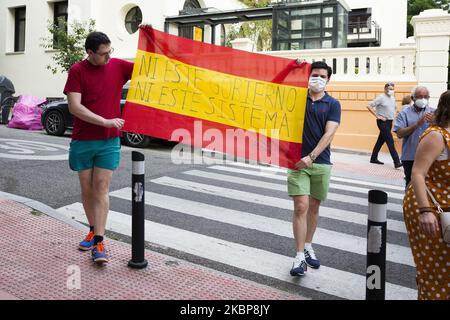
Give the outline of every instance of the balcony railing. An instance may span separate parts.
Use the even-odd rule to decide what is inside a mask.
[[[299,58],[304,59],[311,63],[315,61],[324,61],[333,68],[333,76],[334,80],[343,81],[389,81],[416,81],[415,70],[415,66],[416,46],[404,46],[406,47],[388,48],[371,47],[369,48],[348,48],[326,49],[309,50],[281,51],[261,52],[266,54],[293,59]]]

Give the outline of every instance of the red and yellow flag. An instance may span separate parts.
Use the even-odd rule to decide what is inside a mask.
[[[304,64],[300,67],[293,68],[292,60],[247,52],[199,42],[175,36],[146,27],[140,29],[139,46],[123,116],[125,123],[123,130],[179,142],[260,162],[291,168],[300,160],[303,128],[310,64]]]

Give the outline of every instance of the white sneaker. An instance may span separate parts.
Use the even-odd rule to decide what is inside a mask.
[[[306,261],[298,257],[297,256],[294,260],[292,268],[290,272],[291,276],[304,276],[307,271],[307,265]]]
[[[318,269],[320,266],[320,262],[317,258],[313,249],[307,250],[305,248],[304,252],[305,256],[305,260],[308,266],[309,266],[314,269]]]

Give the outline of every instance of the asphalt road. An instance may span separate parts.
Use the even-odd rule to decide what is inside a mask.
[[[70,131],[62,137],[49,136],[43,131],[30,131],[10,129],[0,124],[0,190],[42,202],[53,208],[58,208],[80,200],[80,189],[77,174],[69,169],[67,157],[67,152],[70,142]],[[139,149],[122,146],[121,161],[119,169],[114,174],[111,185],[111,191],[131,186],[131,155],[133,151],[141,152],[145,155],[146,165],[146,178],[150,179],[170,173],[184,170],[199,165],[174,165],[170,159],[173,143],[158,140],[152,143],[148,148]],[[38,143],[43,143],[51,145],[42,145]],[[39,156],[43,159],[35,159]]]
[[[344,176],[344,182],[333,182],[328,199],[322,206],[319,228],[316,234],[314,246],[324,266],[318,272],[300,279],[290,277],[289,272],[295,252],[291,221],[292,217],[292,202],[286,194],[286,173],[266,173],[261,168],[243,167],[236,164],[225,166],[214,166],[203,164],[174,164],[172,154],[174,144],[157,140],[145,149],[122,148],[121,165],[113,177],[111,189],[110,221],[117,223],[108,227],[109,235],[124,241],[129,241],[131,205],[131,153],[137,150],[146,156],[146,191],[151,192],[146,198],[146,239],[148,247],[156,251],[267,285],[315,299],[364,299],[366,265],[367,193],[357,188],[372,188],[369,182],[354,180]],[[80,201],[80,190],[77,174],[69,169],[67,155],[70,137],[52,137],[43,132],[32,132],[10,129],[0,124],[0,190],[42,202],[75,220],[85,223]],[[386,185],[390,193],[397,196],[390,205],[388,228],[388,260],[386,264],[389,298],[415,299],[415,273],[401,211],[402,187]]]

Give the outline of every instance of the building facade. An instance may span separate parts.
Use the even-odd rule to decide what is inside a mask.
[[[96,23],[96,29],[105,32],[111,39],[115,57],[132,60],[135,56],[137,49],[138,35],[137,28],[139,20],[152,24],[157,30],[164,30],[165,17],[179,15],[179,12],[193,3],[198,4],[202,7],[212,7],[221,10],[227,10],[244,7],[236,0],[221,1],[217,0],[172,0],[168,1],[128,0],[70,0],[66,1],[50,0],[0,0],[0,74],[10,79],[14,84],[17,95],[28,94],[43,97],[61,97],[67,74],[53,74],[45,67],[52,63],[51,57],[54,50],[46,50],[40,46],[42,38],[50,36],[47,30],[48,21],[54,21],[60,17],[67,19],[69,24],[74,21],[86,21],[92,18]],[[205,41],[209,41],[208,34],[205,29]],[[220,30],[218,30],[218,39],[220,39]]]
[[[190,26],[184,28],[172,25],[166,26],[166,18],[178,16],[192,12],[216,12],[243,9],[242,3],[236,0],[171,0],[167,1],[129,0],[70,0],[66,1],[56,0],[1,0],[0,5],[0,73],[13,81],[18,94],[28,94],[44,97],[61,97],[66,74],[53,74],[45,67],[52,63],[51,57],[54,51],[41,48],[42,38],[50,36],[47,30],[48,21],[57,21],[64,18],[69,24],[74,21],[95,20],[97,30],[101,30],[110,36],[116,57],[132,60],[135,55],[137,48],[138,33],[136,31],[140,22],[150,23],[158,30],[167,30],[171,33],[211,43],[224,44],[226,29],[223,25],[214,29],[214,36],[210,26],[206,25],[195,27]],[[357,16],[349,17],[349,22],[359,21],[358,26],[352,29],[348,37],[350,44],[355,33],[370,40],[375,29],[363,28],[369,22],[375,22],[381,27],[383,34],[378,46],[397,46],[406,36],[406,0],[338,0],[349,10],[357,9],[359,13],[364,12],[363,19]],[[308,5],[320,2],[326,2],[331,0],[307,1]],[[369,45],[369,41],[363,42],[358,44]],[[278,5],[278,1],[274,1],[274,6]],[[395,14],[395,20],[389,13]],[[302,49],[296,46],[292,49]],[[330,15],[327,20],[333,19]]]

